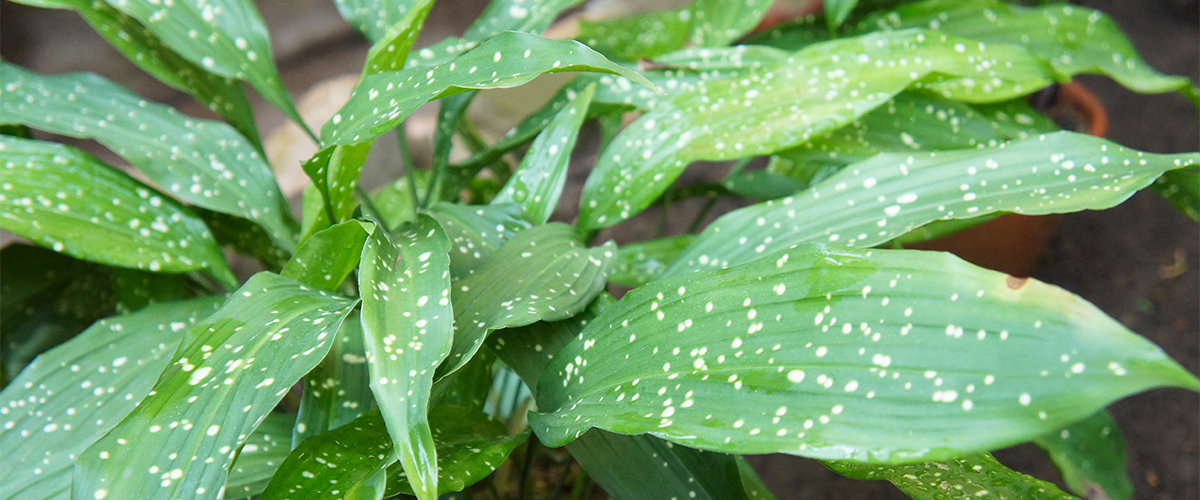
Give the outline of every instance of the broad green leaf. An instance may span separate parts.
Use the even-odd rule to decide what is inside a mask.
[[[264,227],[285,251],[294,244],[294,222],[271,171],[260,153],[227,124],[185,117],[169,107],[145,101],[114,83],[90,74],[70,74],[55,76],[40,76],[6,63],[0,63],[0,121],[23,124],[52,133],[96,140],[133,164],[152,181],[180,199],[204,208],[253,220]]]
[[[325,217],[333,223],[344,221],[351,217],[358,204],[353,195],[362,169],[371,148],[372,141],[365,141],[360,143],[323,149],[302,164],[302,168],[312,181],[313,185],[321,195],[324,203]]]
[[[693,12],[689,6],[676,9],[638,13],[618,19],[594,21],[580,19],[577,39],[608,57],[619,60],[636,60],[642,58],[651,58],[683,47],[691,39]]]
[[[270,413],[254,431],[240,450],[230,469],[229,477],[225,485],[224,498],[231,499],[249,498],[260,494],[290,451],[289,441],[294,422],[294,416],[280,413]]]
[[[218,498],[238,449],[289,389],[322,359],[330,347],[333,333],[357,302],[310,289],[292,280],[268,273],[259,273],[248,280],[217,312],[189,329],[181,346],[147,398],[114,429],[78,456],[71,494],[79,498]]]
[[[451,351],[454,318],[450,300],[450,243],[434,218],[420,214],[416,221],[400,225],[393,240],[383,229],[372,233],[362,251],[362,264],[359,275],[359,288],[363,301],[362,323],[370,376],[370,387],[377,401],[404,470],[413,481],[419,499],[433,499],[437,496],[438,462],[427,415],[435,369]]]
[[[1035,440],[1036,444],[1044,449],[1062,474],[1064,481],[1073,492],[1087,498],[1107,498],[1113,500],[1128,500],[1132,495],[1134,489],[1126,469],[1126,454],[1124,441],[1114,421],[1107,411],[1100,411],[1063,429],[1045,434]]]
[[[139,310],[152,303],[183,300],[205,294],[200,286],[195,283],[186,275],[153,273],[121,268],[108,268],[112,281],[113,295],[118,313],[125,314]]]
[[[424,196],[422,203],[427,206],[431,201],[449,201],[457,199],[461,190],[468,186],[472,178],[477,174],[479,169],[452,168],[449,160],[455,134],[477,92],[472,91],[451,96],[440,101],[435,130],[432,157],[432,180],[431,191]]]
[[[740,173],[729,177],[719,185],[735,195],[761,201],[784,197],[798,192],[807,187],[807,183],[789,176],[778,174],[772,171],[762,170],[754,170]]]
[[[325,291],[334,292],[359,265],[362,248],[369,235],[374,229],[374,224],[364,222],[357,220],[349,220],[317,232],[299,244],[292,259],[285,265],[280,273],[283,276]]]
[[[236,285],[236,281],[204,222],[175,200],[160,194],[152,188],[74,148],[54,143],[0,136],[0,227],[42,245],[77,258],[109,265],[157,272],[178,273],[205,269],[225,285]]]
[[[452,280],[458,281],[472,274],[498,250],[502,244],[519,231],[530,227],[529,223],[523,218],[521,209],[514,205],[471,206],[446,203],[440,203],[431,207],[430,214],[437,220],[449,239],[452,247],[450,269]]]
[[[502,418],[507,417],[490,410],[497,405],[492,397],[496,391],[492,391],[494,386],[506,377],[500,372],[506,369],[497,365],[495,356],[488,350],[480,350],[468,363],[454,373],[438,381],[433,388],[433,399],[440,405],[447,405],[468,408],[476,412],[485,413]]]
[[[1154,387],[1200,388],[1200,382],[1149,342],[1131,332],[1079,297],[1051,286],[979,268],[944,253],[897,250],[868,251],[807,245],[736,267],[660,279],[631,292],[603,312],[551,361],[537,386],[541,413],[531,414],[531,425],[543,443],[558,447],[594,427],[621,433],[648,433],[692,447],[740,454],[780,452],[816,458],[891,463],[946,459],[1023,442],[1087,416],[1116,399]]]
[[[796,146],[842,126],[890,100],[897,93],[919,83],[950,98],[971,101],[997,101],[1011,99],[1050,83],[1041,62],[1021,48],[1001,44],[991,46],[934,32],[911,30],[841,39],[809,47],[749,75],[695,83],[691,88],[659,103],[620,133],[601,155],[585,185],[581,203],[580,226],[591,229],[614,225],[638,213],[659,196],[691,162],[699,160],[729,160],[766,154]]]
[[[824,3],[824,12],[828,28],[830,32],[835,32],[846,20],[857,5],[857,0],[826,0]]]
[[[693,26],[692,41],[699,46],[723,46],[731,43],[755,27],[773,4],[773,0],[743,0],[739,1],[719,0],[696,0],[692,6]]]
[[[1064,79],[1079,73],[1103,73],[1131,90],[1144,93],[1181,92],[1200,106],[1200,93],[1186,77],[1164,75],[1153,69],[1138,56],[1133,46],[1110,18],[1097,10],[1066,4],[1054,4],[1035,7],[1014,6],[995,0],[931,0],[901,7],[886,13],[880,13],[863,20],[854,29],[859,32],[917,27],[926,27],[992,44],[1012,44],[1024,47],[1049,63]]]
[[[1069,132],[1057,132],[990,148],[905,154],[882,154],[851,166],[796,196],[754,205],[726,214],[710,225],[665,273],[675,274],[686,270],[721,267],[742,263],[777,250],[813,242],[869,247],[882,243],[932,221],[977,217],[1001,211],[1037,215],[1109,208],[1123,201],[1164,172],[1200,162],[1200,154],[1159,155],[1128,149],[1100,138]]]
[[[409,0],[404,6],[387,6],[393,8],[402,7],[403,15],[396,21],[391,23],[380,37],[372,38],[373,43],[367,54],[363,75],[367,75],[381,72],[399,70],[404,68],[410,51],[418,36],[429,11],[434,4],[433,0]],[[393,12],[377,12],[376,15],[383,14],[380,19],[387,19]]]
[[[571,71],[591,71],[617,74],[639,83],[650,85],[641,75],[611,62],[578,42],[551,40],[523,33],[504,32],[486,40],[473,49],[447,62],[433,66],[374,74],[363,78],[347,102],[323,128],[322,137],[326,146],[357,143],[373,138],[394,128],[412,112],[425,102],[474,89],[514,87],[529,82],[541,74]]]
[[[1153,189],[1170,202],[1178,210],[1193,220],[1200,221],[1200,165],[1167,172],[1152,185]]]
[[[222,297],[214,296],[183,302],[154,305],[131,315],[113,317],[98,322],[76,337],[38,357],[0,395],[0,448],[6,451],[0,459],[0,497],[11,499],[63,498],[69,496],[75,459],[89,446],[116,425],[144,398],[168,364],[183,336],[182,330],[213,312],[221,302]]]
[[[271,45],[266,26],[252,2],[248,0],[208,0],[204,2],[180,1],[163,2],[158,0],[105,0],[111,6],[136,19],[165,45],[184,58],[209,72],[222,76],[246,81],[267,101],[297,123],[303,123],[286,91],[272,60]]]
[[[384,219],[393,228],[403,223],[416,219],[414,210],[420,200],[414,200],[413,192],[418,193],[417,198],[428,189],[429,171],[425,170],[409,169],[406,175],[376,190],[370,197],[374,206],[379,212],[378,216]],[[409,187],[410,179],[416,179],[415,186]]]
[[[610,242],[599,247],[589,248],[582,244],[574,228],[559,222],[532,227],[518,232],[486,260],[476,272],[456,281],[451,297],[454,307],[454,340],[452,349],[444,364],[438,370],[438,378],[452,373],[466,363],[482,344],[490,331],[545,321],[565,319],[582,310],[602,291],[616,259],[616,246]]]
[[[540,1],[520,0],[497,0],[489,3],[486,9],[464,33],[463,37],[468,40],[481,40],[505,31],[527,32],[537,34],[548,28],[556,17],[562,12],[580,3],[582,0],[544,0]]]
[[[385,37],[393,27],[402,22],[413,9],[414,4],[423,0],[334,0],[334,4],[341,15],[345,19],[369,40],[375,42]]]
[[[370,410],[376,404],[369,386],[369,376],[360,313],[354,312],[343,322],[329,353],[304,379],[304,388],[291,439],[293,449],[306,438],[318,435],[346,424]]]
[[[545,223],[557,207],[566,179],[571,153],[574,149],[581,125],[586,117],[586,111],[595,92],[595,85],[590,85],[567,106],[563,108],[534,141],[517,169],[499,194],[493,199],[492,203],[514,203],[522,207],[530,221],[536,224]]]
[[[870,480],[888,480],[913,499],[928,500],[992,498],[1001,499],[1071,499],[1076,498],[1058,489],[1054,484],[1015,471],[1004,466],[989,454],[981,454],[935,462],[884,466],[847,462],[826,462],[827,466],[838,473],[855,479]]]
[[[610,282],[625,286],[635,287],[643,285],[660,275],[692,242],[695,236],[688,234],[651,240],[624,245],[619,248],[617,264],[609,278]]]
[[[388,473],[387,469],[380,469],[360,482],[351,487],[346,493],[345,500],[381,500],[385,498]]]
[[[259,145],[260,141],[249,101],[237,82],[205,71],[173,52],[136,20],[102,1],[78,0],[15,0],[19,3],[41,7],[74,10],[128,60],[160,81],[192,95],[222,117],[254,144]]]

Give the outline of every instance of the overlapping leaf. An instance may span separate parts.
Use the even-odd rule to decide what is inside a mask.
[[[347,220],[352,214],[357,205],[354,194],[362,168],[371,149],[372,141],[367,141],[356,144],[332,147],[321,150],[302,164],[302,168],[312,181],[312,185],[321,195],[325,212],[324,216],[331,224]]]
[[[206,269],[224,284],[237,284],[205,223],[173,199],[162,195],[150,187],[76,149],[54,143],[0,136],[0,227],[60,252],[82,259],[108,265],[174,273]]]
[[[355,220],[350,220],[317,232],[299,244],[292,259],[284,266],[280,274],[312,287],[332,292],[336,290],[349,275],[358,267],[363,246],[369,235],[375,229],[373,224]]]
[[[1073,492],[1087,498],[1095,498],[1100,495],[1111,500],[1128,500],[1132,496],[1134,489],[1126,469],[1126,454],[1124,441],[1112,417],[1105,411],[1100,411],[1063,429],[1048,433],[1036,439],[1035,443],[1044,449],[1062,474],[1064,481]]]
[[[824,3],[825,15],[828,27],[831,32],[835,32],[849,16],[857,4],[857,0],[826,0]]]
[[[225,498],[230,499],[249,498],[260,494],[290,451],[289,440],[295,418],[291,415],[279,413],[271,413],[257,427],[241,448],[230,469],[229,476],[225,486]]]
[[[827,466],[839,473],[855,479],[870,480],[888,480],[913,499],[923,500],[990,498],[1015,499],[1026,498],[1049,499],[1075,499],[1052,484],[1007,468],[989,454],[981,454],[935,462],[928,462],[896,466],[882,466],[849,462],[827,462]]]
[[[94,139],[126,159],[167,192],[197,206],[253,220],[263,226],[283,249],[290,249],[294,242],[294,223],[269,167],[258,151],[227,124],[185,117],[167,106],[147,102],[117,85],[94,75],[76,74],[40,76],[6,63],[0,63],[0,121],[19,123],[57,134]]]
[[[364,67],[363,75],[403,69],[413,45],[416,41],[425,20],[434,3],[433,0],[418,0],[416,1],[406,1],[404,6],[388,5],[393,12],[378,12],[374,15],[383,14],[376,23],[388,18],[388,26],[380,36],[371,38],[374,43],[369,50]],[[402,14],[394,23],[389,19],[398,9]]]
[[[79,455],[72,487],[73,496],[83,498],[218,498],[237,450],[295,382],[317,364],[330,348],[334,333],[356,302],[313,290],[291,280],[268,273],[258,273],[232,295],[220,310],[189,329],[180,349],[147,398],[114,429]]]
[[[976,217],[1000,211],[1033,214],[1061,213],[1113,207],[1147,185],[1164,172],[1200,162],[1200,154],[1157,155],[1129,149],[1105,140],[1072,132],[1059,132],[983,149],[908,154],[883,154],[853,165],[796,196],[754,205],[727,214],[710,225],[665,273],[671,274],[693,269],[722,267],[745,262],[774,251],[813,241],[862,247],[877,245],[934,220]]]
[[[1200,165],[1187,168],[1175,170],[1166,173],[1152,185],[1153,189],[1170,202],[1178,210],[1193,220],[1200,221]]]
[[[131,315],[113,317],[99,322],[64,344],[43,354],[25,369],[0,395],[0,444],[5,452],[0,461],[0,497],[17,499],[61,498],[69,496],[75,459],[90,445],[119,423],[147,394],[171,359],[182,338],[184,329],[216,310],[223,298],[215,296],[183,302],[154,305]]]
[[[693,241],[694,235],[689,234],[651,240],[624,245],[619,248],[617,265],[608,280],[614,283],[633,287],[640,286],[659,276]]]
[[[361,320],[357,312],[351,314],[342,324],[334,343],[324,360],[304,378],[304,390],[291,435],[292,448],[296,447],[305,439],[345,425],[370,410],[376,404],[369,386],[369,376]]]
[[[458,281],[476,272],[502,245],[506,241],[519,231],[530,227],[529,223],[523,218],[521,209],[515,205],[491,205],[482,207],[442,203],[433,206],[430,213],[444,230],[452,245],[450,272],[453,280]]]
[[[774,2],[770,0],[745,0],[739,1],[717,0],[695,0],[691,10],[694,17],[692,39],[697,46],[720,46],[727,45],[755,27],[760,21]]]
[[[1200,389],[1200,381],[1156,348],[1078,297],[1051,286],[975,267],[947,254],[933,252],[836,249],[808,245],[728,269],[660,279],[630,293],[591,322],[576,339],[554,357],[537,386],[541,413],[530,415],[533,428],[548,446],[563,445],[594,426],[621,433],[648,433],[697,448],[736,453],[780,452],[818,458],[890,463],[946,459],[1026,441],[1087,416],[1116,399],[1150,388],[1167,386]]]
[[[335,0],[334,3],[341,16],[373,42],[384,38],[387,34],[389,29],[401,22],[412,11],[413,7],[419,0]]]
[[[454,315],[450,300],[450,243],[434,218],[420,214],[415,221],[400,226],[393,241],[382,228],[371,235],[363,249],[359,280],[359,288],[363,298],[362,322],[372,390],[404,470],[411,479],[419,498],[431,499],[437,496],[438,461],[427,415],[435,370],[451,351]]]

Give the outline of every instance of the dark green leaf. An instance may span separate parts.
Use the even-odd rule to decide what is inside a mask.
[[[412,0],[405,3],[410,5],[397,6],[389,5],[393,11],[376,11],[372,14],[378,16],[380,20],[386,20],[398,10],[404,14],[393,22],[388,19],[389,25],[380,36],[371,38],[374,43],[369,50],[364,67],[364,76],[381,72],[399,70],[404,68],[410,51],[434,2],[430,0]]]
[[[579,3],[582,0],[548,0],[533,2],[526,0],[497,0],[489,3],[486,9],[465,32],[463,37],[468,40],[481,40],[505,31],[527,32],[537,34],[548,28],[556,17],[565,10]]]
[[[906,465],[883,466],[848,462],[826,462],[827,466],[838,473],[855,479],[872,480],[888,480],[912,498],[918,500],[937,500],[990,498],[1001,499],[1073,499],[1074,497],[1059,490],[1055,485],[1012,470],[1001,464],[988,454]]]
[[[660,275],[684,250],[694,240],[694,235],[687,234],[651,240],[624,245],[619,248],[617,264],[609,278],[610,282],[625,286],[635,287],[643,285]]]
[[[403,223],[416,219],[414,210],[419,200],[413,200],[412,192],[423,193],[428,189],[429,171],[423,170],[409,169],[406,175],[380,188],[371,194],[372,203],[379,212],[378,216],[387,222],[393,228]],[[416,178],[416,189],[412,189],[408,184],[412,178]]]
[[[294,422],[294,416],[280,413],[271,413],[254,431],[240,450],[230,469],[229,477],[225,485],[225,498],[230,499],[248,498],[260,494],[290,451],[289,440]]]
[[[209,228],[219,245],[256,258],[270,271],[275,272],[281,269],[292,255],[282,248],[263,227],[243,218],[209,210],[194,206],[190,208],[202,219]]]
[[[404,470],[413,481],[420,499],[435,499],[438,491],[438,461],[427,415],[435,369],[451,351],[454,318],[450,300],[450,243],[434,218],[420,214],[416,221],[400,225],[393,240],[385,230],[379,229],[369,237],[362,253],[359,287],[363,300],[362,323],[370,375],[370,387],[377,401]]]
[[[550,362],[537,387],[541,413],[531,415],[531,425],[548,447],[564,444],[594,426],[621,433],[648,433],[693,447],[735,453],[779,452],[819,458],[891,463],[947,459],[1025,441],[1087,416],[1118,398],[1155,387],[1200,388],[1200,381],[1150,344],[1080,298],[1055,287],[975,267],[948,254],[922,251],[833,249],[807,245],[732,268],[660,279],[630,293],[595,319]]]
[[[857,0],[826,0],[824,3],[825,15],[829,31],[834,33],[849,16],[857,4]]]
[[[1179,169],[1167,172],[1152,185],[1153,189],[1171,203],[1178,210],[1193,220],[1200,221],[1200,166],[1194,166],[1187,168]]]
[[[197,206],[254,220],[267,230],[281,247],[289,250],[294,243],[294,226],[289,209],[267,164],[258,151],[233,129],[224,123],[189,118],[166,106],[147,102],[117,85],[94,75],[84,74],[40,76],[6,63],[0,63],[0,121],[23,123],[31,127],[68,136],[94,139],[126,159],[167,192]]]
[[[334,292],[358,266],[363,246],[370,233],[375,230],[374,225],[357,220],[349,220],[317,232],[300,243],[297,247],[293,258],[285,265],[280,274],[309,286],[327,291]]]
[[[347,424],[370,410],[376,404],[369,386],[369,376],[360,313],[354,312],[343,322],[330,351],[318,366],[304,378],[305,385],[291,439],[293,449],[304,439]]]
[[[332,342],[332,336],[356,302],[317,291],[271,273],[259,273],[233,294],[220,310],[189,329],[180,349],[147,398],[114,429],[79,455],[71,494],[79,498],[217,498],[226,481],[228,467],[247,438],[288,390],[323,358]]]
[[[183,300],[199,295],[200,288],[185,275],[152,273],[120,268],[112,268],[108,270],[112,280],[113,295],[118,313],[126,314],[136,311],[152,303]]]
[[[426,206],[431,201],[447,201],[457,199],[461,190],[468,185],[479,169],[451,168],[449,160],[455,134],[461,121],[477,92],[468,92],[451,96],[440,101],[434,137],[433,156],[433,181],[432,191],[424,197],[432,199],[422,200]]]
[[[208,229],[202,221],[174,199],[162,195],[152,188],[76,149],[54,143],[0,136],[0,227],[60,252],[82,259],[109,265],[157,272],[178,273],[205,269],[227,286],[236,286],[236,281]]]
[[[1124,441],[1114,421],[1107,411],[1100,411],[1063,429],[1045,434],[1034,441],[1044,449],[1061,472],[1065,483],[1075,493],[1087,498],[1105,498],[1113,500],[1127,500],[1131,498],[1134,489],[1126,469],[1126,454]]]
[[[131,315],[114,317],[99,322],[71,340],[39,356],[0,395],[0,446],[5,452],[0,461],[0,498],[56,498],[69,496],[75,459],[89,446],[116,425],[145,397],[171,359],[183,336],[183,329],[214,311],[223,297],[215,296],[183,302],[154,305]]]

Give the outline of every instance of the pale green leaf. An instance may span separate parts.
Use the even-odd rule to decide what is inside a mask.
[[[405,176],[399,178],[392,182],[381,187],[370,195],[371,202],[379,212],[378,216],[394,228],[400,224],[413,220],[415,216],[415,209],[420,200],[414,200],[413,193],[418,193],[417,198],[428,189],[429,181],[429,170],[410,169]],[[415,186],[409,186],[410,179],[416,179]]]
[[[593,21],[584,18],[579,20],[579,31],[576,38],[606,56],[614,59],[631,61],[643,58],[651,58],[683,47],[691,39],[693,14],[690,6],[677,9],[639,13],[617,19]]]
[[[602,153],[585,186],[581,203],[580,225],[591,229],[610,226],[637,214],[659,196],[691,162],[699,160],[729,160],[766,154],[796,146],[842,126],[891,99],[896,94],[919,82],[951,98],[972,101],[1001,101],[1028,93],[1050,82],[1040,61],[1021,48],[1005,45],[989,46],[935,32],[912,30],[841,39],[806,48],[749,75],[700,82],[662,102],[624,129]]]
[[[54,143],[0,136],[0,227],[42,245],[77,258],[109,265],[157,272],[176,273],[205,269],[227,286],[237,282],[204,222],[175,200],[74,148]]]
[[[361,320],[358,312],[354,312],[343,322],[329,353],[304,379],[304,388],[291,438],[292,448],[296,447],[306,438],[318,435],[346,424],[370,410],[376,404],[369,386],[369,376]]]
[[[619,249],[617,264],[609,278],[610,282],[625,286],[635,287],[640,286],[659,276],[691,243],[695,236],[687,234],[622,245]]]
[[[410,51],[418,36],[425,20],[434,3],[433,0],[406,1],[402,8],[403,16],[394,22],[377,38],[373,37],[373,43],[367,54],[363,75],[367,75],[387,71],[399,70],[404,68]],[[379,20],[387,19],[399,6],[389,5],[393,12],[380,12]]]
[[[96,140],[133,164],[153,182],[184,201],[212,210],[251,219],[264,227],[282,248],[289,250],[294,243],[294,226],[289,209],[266,162],[257,150],[227,124],[185,117],[169,107],[148,102],[111,82],[91,74],[70,74],[55,76],[40,76],[6,63],[0,63],[0,121],[23,124],[52,133]]]
[[[529,221],[536,224],[545,223],[557,207],[566,180],[569,161],[588,108],[595,91],[595,85],[590,85],[577,95],[568,106],[564,107],[537,137],[527,152],[518,168],[498,195],[491,202],[496,204],[515,203],[523,208]]]
[[[358,285],[363,299],[362,323],[370,376],[370,387],[377,401],[404,470],[416,486],[417,496],[423,499],[437,498],[438,462],[427,413],[435,369],[451,351],[454,315],[450,300],[450,243],[434,218],[420,214],[415,221],[400,225],[393,240],[384,230],[378,230],[369,237],[363,251]]]
[[[699,46],[720,46],[727,45],[751,30],[758,24],[774,2],[770,0],[743,0],[739,1],[721,0],[696,0],[692,6],[693,26],[692,41]]]
[[[983,454],[934,462],[885,466],[847,462],[826,462],[827,466],[838,473],[855,479],[870,480],[888,480],[914,500],[943,500],[988,498],[1009,500],[1030,499],[1075,499],[1052,484],[1007,468],[989,454]]]
[[[797,195],[736,210],[713,222],[665,273],[670,274],[692,269],[723,267],[744,262],[773,251],[811,242],[867,247],[880,244],[934,220],[972,218],[1001,211],[1035,215],[1113,207],[1147,185],[1164,172],[1200,162],[1200,154],[1159,155],[1128,149],[1100,138],[1069,132],[1057,132],[990,148],[905,154],[882,154],[851,166]]]
[[[292,258],[283,268],[280,274],[309,286],[331,292],[336,291],[345,279],[358,267],[363,246],[370,233],[375,230],[374,224],[355,220],[349,220],[317,232],[298,245]]]
[[[385,37],[391,28],[402,22],[413,9],[413,5],[421,0],[334,0],[334,4],[341,15],[370,41],[375,42]]]
[[[1113,500],[1129,500],[1135,490],[1126,470],[1126,453],[1124,441],[1116,424],[1107,411],[1101,411],[1060,430],[1049,432],[1037,438],[1034,442],[1044,449],[1062,474],[1064,481],[1073,492],[1087,498],[1105,498]]]
[[[79,498],[218,498],[238,449],[289,389],[322,359],[331,346],[333,334],[357,302],[310,289],[294,281],[268,273],[257,273],[216,312],[189,329],[175,358],[137,409],[106,435],[78,456],[72,488],[72,495]]]
[[[154,305],[133,314],[102,320],[64,344],[39,356],[0,395],[0,446],[5,452],[0,459],[0,497],[11,499],[65,498],[69,496],[75,459],[90,445],[119,423],[147,394],[171,359],[183,336],[183,330],[217,309],[224,297],[214,296],[183,302]]]
[[[240,450],[230,469],[229,477],[225,485],[225,499],[233,499],[248,498],[260,494],[290,451],[289,442],[295,417],[291,415],[279,413],[271,413],[254,431]]]
[[[860,250],[807,245],[731,268],[660,279],[631,292],[587,325],[578,338],[554,356],[538,384],[539,409],[529,420],[543,443],[558,447],[595,426],[619,433],[649,433],[687,446],[733,453],[786,453],[817,458],[889,463],[947,459],[1023,442],[1087,416],[1116,399],[1154,387],[1200,388],[1200,381],[1152,345],[1080,298],[1055,287],[978,268],[945,253],[898,250]]]

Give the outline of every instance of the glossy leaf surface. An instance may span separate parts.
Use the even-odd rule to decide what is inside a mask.
[[[698,46],[724,46],[734,41],[757,25],[774,2],[770,0],[743,0],[739,1],[719,0],[696,0],[692,6],[693,26],[692,41]]]
[[[665,273],[674,274],[687,270],[722,267],[748,261],[776,250],[813,242],[866,247],[880,244],[929,222],[941,219],[971,218],[1001,211],[1029,214],[1061,213],[1114,207],[1167,171],[1200,162],[1200,154],[1159,155],[1132,150],[1099,138],[1068,132],[1058,132],[984,149],[904,154],[883,154],[849,166],[837,174],[797,195],[740,209],[723,216],[708,227]]]
[[[1127,456],[1123,438],[1112,417],[1107,411],[1100,411],[1063,429],[1050,432],[1036,439],[1035,443],[1044,449],[1062,474],[1064,481],[1073,492],[1087,498],[1103,497],[1114,500],[1127,500],[1133,496],[1134,488],[1126,469]]]
[[[228,468],[247,438],[297,380],[315,366],[328,351],[334,333],[356,302],[311,289],[291,280],[268,273],[258,273],[232,295],[220,310],[189,329],[175,359],[155,384],[153,393],[116,427],[79,456],[71,492],[75,497],[151,498],[217,498],[226,481]],[[137,452],[128,447],[136,442]]]
[[[231,499],[248,498],[260,494],[290,451],[289,440],[294,422],[293,415],[278,413],[271,413],[257,427],[240,450],[231,467],[228,479],[225,486],[225,498]]]
[[[293,256],[282,269],[281,275],[309,286],[333,293],[353,271],[358,268],[363,247],[370,233],[375,230],[374,224],[355,220],[349,220],[317,232],[298,245]]]
[[[75,459],[90,445],[119,423],[147,394],[171,359],[182,338],[184,329],[216,310],[223,298],[218,296],[183,302],[155,305],[133,314],[102,320],[64,344],[43,354],[27,367],[0,395],[0,444],[6,452],[0,462],[0,497],[16,499],[63,498],[69,496]]]
[[[935,462],[928,462],[895,466],[882,466],[849,462],[827,462],[826,465],[836,472],[855,479],[872,480],[888,480],[913,499],[920,500],[970,499],[981,498],[1014,499],[1075,499],[1051,483],[1017,472],[1002,465],[989,454],[984,454]]]
[[[454,315],[450,300],[450,243],[434,218],[420,214],[414,222],[401,225],[392,240],[382,228],[370,236],[363,252],[358,285],[363,298],[362,323],[370,377],[370,387],[377,401],[404,470],[413,481],[418,498],[431,499],[437,495],[438,461],[427,416],[434,371],[451,351]]]
[[[176,200],[162,195],[152,188],[74,148],[54,143],[0,136],[0,227],[60,252],[85,260],[116,266],[159,272],[177,273],[205,269],[227,285],[237,283],[206,225]]]
[[[155,183],[174,196],[201,207],[253,220],[263,226],[284,249],[290,249],[294,242],[294,222],[270,169],[258,151],[227,124],[185,117],[167,106],[147,102],[117,85],[94,75],[82,74],[40,76],[6,63],[0,63],[0,121],[20,123],[49,132],[75,137],[94,139],[130,162]]]
[[[538,384],[541,413],[531,415],[531,425],[547,446],[562,445],[594,426],[622,433],[649,433],[693,447],[735,453],[781,452],[817,458],[889,463],[945,459],[1019,443],[1083,418],[1118,398],[1157,386],[1200,388],[1200,381],[1147,341],[1129,331],[1085,301],[1058,288],[975,267],[947,254],[917,251],[866,251],[809,245],[732,268],[655,280],[607,309],[551,361]]]

